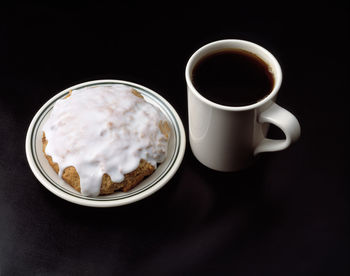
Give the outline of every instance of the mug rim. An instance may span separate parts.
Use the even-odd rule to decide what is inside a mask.
[[[254,109],[263,105],[268,102],[276,96],[280,88],[282,81],[282,71],[279,63],[275,57],[267,50],[261,46],[255,43],[246,40],[236,39],[222,39],[224,40],[219,40],[206,44],[195,51],[190,58],[187,63],[185,71],[185,77],[187,85],[196,96],[202,101],[211,106],[222,110],[233,111],[242,111]],[[252,53],[256,55],[260,58],[264,60],[267,64],[273,68],[274,86],[271,92],[266,96],[262,99],[255,103],[247,105],[239,106],[222,105],[212,101],[203,96],[194,86],[192,82],[191,76],[194,66],[194,61],[199,55],[203,54],[203,55],[212,53],[216,52],[215,49],[218,46],[225,46],[226,44],[227,48],[244,50]],[[268,57],[269,60],[266,60],[266,58],[262,57],[261,53]],[[254,51],[245,49],[248,47],[254,49]],[[237,45],[233,48],[232,43]]]

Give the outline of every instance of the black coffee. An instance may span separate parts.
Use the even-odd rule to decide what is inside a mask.
[[[252,53],[242,50],[227,49],[217,52],[205,57],[196,64],[192,73],[192,81],[197,91],[206,98],[216,103],[229,106],[242,106],[255,103],[266,97],[272,91],[274,84],[274,78],[272,73],[270,72],[269,67],[264,61]]]

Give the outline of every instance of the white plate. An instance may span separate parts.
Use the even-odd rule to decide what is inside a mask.
[[[29,127],[26,138],[26,151],[27,159],[32,170],[37,179],[50,191],[56,195],[66,200],[77,204],[94,207],[110,207],[128,204],[142,199],[154,193],[166,184],[172,177],[180,166],[184,155],[186,139],[183,125],[181,120],[174,108],[162,97],[155,92],[143,86],[130,82],[118,80],[97,80],[76,85],[66,89],[56,95],[43,105],[34,117]],[[137,186],[128,192],[117,192],[111,195],[92,197],[83,196],[60,178],[57,175],[49,164],[44,155],[42,149],[42,126],[48,118],[55,102],[69,93],[70,90],[79,89],[90,86],[104,86],[113,84],[124,84],[132,87],[142,94],[146,101],[158,107],[166,117],[171,127],[171,137],[169,142],[168,153],[166,160],[158,166],[155,172],[144,180]]]

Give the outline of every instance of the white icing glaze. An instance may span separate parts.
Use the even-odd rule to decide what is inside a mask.
[[[123,85],[106,86],[90,87],[72,91],[71,96],[67,98],[58,100],[55,104],[48,120],[43,127],[48,144],[45,151],[53,160],[59,164],[59,174],[61,178],[64,169],[74,165],[80,177],[81,194],[88,196],[98,196],[100,189],[102,176],[105,172],[110,176],[113,182],[120,182],[124,180],[124,175],[136,169],[142,158],[156,168],[158,163],[164,161],[167,152],[168,140],[159,127],[160,122],[167,120],[160,110],[144,100],[132,94],[130,87]]]

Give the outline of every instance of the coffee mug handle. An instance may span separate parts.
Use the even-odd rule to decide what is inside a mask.
[[[272,103],[270,107],[262,112],[258,116],[258,123],[270,123],[275,125],[281,129],[284,133],[286,137],[285,139],[271,139],[265,138],[259,143],[254,152],[254,156],[255,155],[262,152],[267,152],[278,151],[286,149],[291,143],[295,142],[299,138],[300,134],[300,125],[298,121],[294,115],[285,109],[281,107],[275,103]]]

